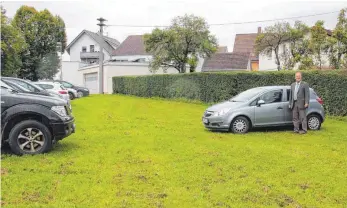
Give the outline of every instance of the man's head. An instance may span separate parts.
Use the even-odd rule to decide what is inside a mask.
[[[296,72],[295,75],[296,82],[300,82],[302,79],[302,73],[300,72]]]

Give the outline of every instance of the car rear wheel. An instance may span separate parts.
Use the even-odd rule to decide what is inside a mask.
[[[83,97],[83,92],[79,91],[78,92],[78,96],[79,98]]]
[[[14,153],[18,155],[29,154],[38,154],[47,152],[52,149],[52,137],[50,132],[48,128],[43,124],[35,120],[27,120],[19,123],[14,126],[11,131],[9,135],[9,145],[11,149]]]
[[[74,94],[70,92],[69,91],[69,96],[70,100],[74,100],[75,98]]]
[[[250,128],[250,124],[247,118],[243,117],[244,116],[239,116],[232,121],[231,126],[231,130],[233,133],[242,134],[246,133],[248,132]]]
[[[321,119],[318,115],[314,114],[312,114],[308,116],[307,121],[307,125],[310,130],[319,130],[321,127]]]

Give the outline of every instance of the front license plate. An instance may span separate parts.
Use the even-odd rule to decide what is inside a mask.
[[[203,119],[203,123],[208,124],[209,123],[208,119],[204,118]]]

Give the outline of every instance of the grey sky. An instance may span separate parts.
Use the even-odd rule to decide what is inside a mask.
[[[44,1],[4,2],[3,5],[7,11],[8,17],[13,17],[17,9],[22,5],[34,6],[38,10],[42,10],[46,8],[54,14],[59,15],[64,19],[66,26],[68,42],[69,44],[83,29],[87,29],[96,32],[98,28],[96,19],[101,16],[108,20],[107,24],[138,25],[168,25],[173,17],[186,14],[192,14],[204,17],[208,23],[240,22],[247,21],[262,20],[307,15],[334,11],[338,11],[347,6],[347,1],[321,1],[317,2],[311,1],[247,1],[213,0],[140,0],[117,0],[113,1],[99,0],[92,1]],[[267,22],[265,23],[259,23],[238,25],[218,26],[211,26],[210,31],[216,35],[220,45],[227,45],[229,51],[232,51],[235,34],[256,32],[258,26],[265,27],[275,22]],[[105,31],[109,36],[117,39],[122,42],[128,35],[139,34],[150,32],[153,28],[107,27]],[[299,19],[311,26],[318,20],[324,20],[326,28],[334,28],[337,21],[337,13],[325,15]],[[296,20],[288,20],[292,24]]]

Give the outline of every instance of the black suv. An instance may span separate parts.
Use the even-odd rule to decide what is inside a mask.
[[[27,154],[36,154],[48,152],[52,149],[54,143],[66,137],[75,132],[74,118],[66,101],[58,98],[31,94],[21,93],[3,86],[1,86],[1,144],[8,143],[13,152],[18,155]]]

